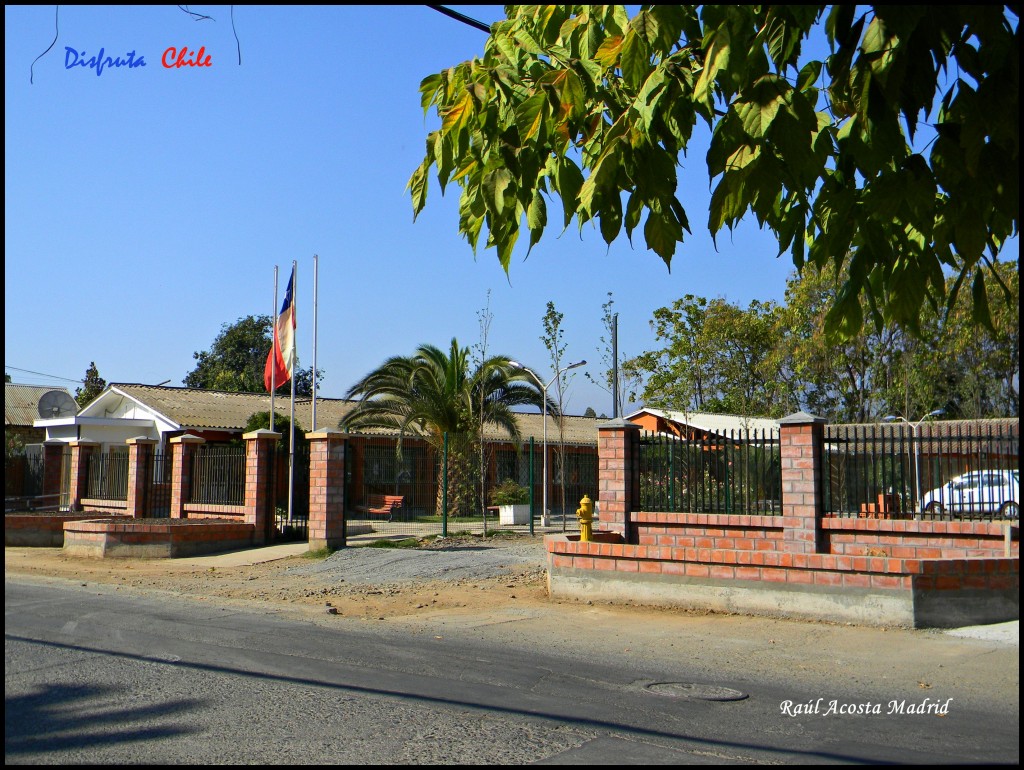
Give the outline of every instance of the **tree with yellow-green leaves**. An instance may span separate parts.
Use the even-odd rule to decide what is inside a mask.
[[[458,229],[476,251],[482,235],[506,272],[521,232],[534,247],[552,218],[559,229],[593,222],[607,243],[641,233],[647,247],[668,265],[691,227],[691,217],[678,198],[680,186],[705,180],[680,176],[680,160],[699,130],[711,135],[706,163],[712,194],[706,225],[713,236],[749,217],[770,231],[801,273],[830,271],[843,278],[823,318],[830,339],[853,338],[868,321],[877,329],[890,324],[918,335],[924,307],[951,309],[967,293],[970,323],[993,328],[993,304],[1014,301],[1000,274],[999,255],[1019,229],[1019,37],[1016,5],[869,5],[644,5],[632,16],[621,6],[507,6],[507,18],[492,25],[480,56],[426,77],[420,87],[423,109],[436,111],[441,125],[427,135],[425,156],[408,183],[415,214],[425,207],[430,177],[461,188]],[[560,200],[561,212],[549,217],[549,201]]]

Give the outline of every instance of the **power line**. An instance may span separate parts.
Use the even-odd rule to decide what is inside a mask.
[[[21,369],[17,367],[10,366],[5,364],[5,369],[9,369],[15,371],[27,373],[49,378],[67,381],[67,382],[84,383],[84,379],[79,379],[67,378],[59,376],[42,373],[30,370]]]
[[[490,27],[483,23],[465,15],[442,6],[432,5],[428,5],[428,7],[451,18],[489,34],[490,32]]]

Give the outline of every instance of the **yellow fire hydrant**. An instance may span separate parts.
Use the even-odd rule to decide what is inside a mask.
[[[594,516],[594,503],[586,493],[580,502],[580,507],[576,512],[580,526],[580,542],[592,541],[592,524]]]

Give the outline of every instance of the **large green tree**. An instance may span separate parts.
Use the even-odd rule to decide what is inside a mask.
[[[271,316],[267,315],[248,315],[231,324],[225,323],[208,351],[194,352],[195,368],[184,377],[183,382],[187,387],[215,390],[258,393],[265,392],[264,375],[266,360],[273,343]],[[296,396],[308,397],[312,395],[312,368],[301,369],[296,365],[295,376]],[[288,382],[281,385],[275,392],[281,394],[290,394],[292,384]],[[318,370],[318,385],[324,373]]]
[[[408,182],[416,214],[425,206],[432,168],[443,190],[454,181],[461,187],[459,229],[475,250],[483,230],[506,272],[524,222],[532,249],[548,225],[548,198],[560,198],[559,228],[594,221],[607,243],[641,228],[647,246],[668,264],[691,225],[677,194],[679,161],[700,125],[712,135],[706,161],[713,192],[707,225],[713,236],[749,215],[778,238],[779,254],[789,252],[797,269],[835,267],[845,278],[824,319],[832,336],[851,337],[861,329],[866,311],[876,326],[891,322],[917,333],[922,305],[951,308],[964,283],[970,286],[972,321],[989,324],[989,293],[1011,302],[995,268],[1000,250],[1019,227],[1018,12],[1016,6],[980,5],[882,5],[767,5],[643,6],[631,18],[622,6],[506,6],[507,19],[492,25],[481,56],[424,78],[420,87],[423,109],[436,109],[441,126],[427,135],[425,157]]]
[[[781,323],[781,309],[775,303],[754,301],[745,309],[719,298],[711,300],[687,294],[670,307],[656,310],[651,325],[657,340],[663,347],[642,354],[625,362],[626,373],[644,381],[644,387],[639,395],[646,405],[657,408],[753,415],[778,416],[793,411],[796,402],[792,394],[792,384],[782,371],[778,352],[785,329]]]
[[[947,314],[925,306],[919,319],[920,336],[914,337],[893,323],[866,327],[860,334],[838,343],[823,332],[824,318],[845,281],[830,268],[812,276],[790,278],[784,304],[753,302],[746,310],[720,299],[710,300],[688,295],[668,308],[656,309],[651,325],[659,346],[626,362],[625,367],[643,377],[642,400],[651,407],[775,416],[802,408],[835,422],[870,422],[895,413],[912,420],[939,408],[947,419],[1019,416],[1019,274],[1017,263],[999,263],[1000,278],[1015,301],[993,307],[993,330],[980,328],[972,320],[970,298],[962,295]]]
[[[421,345],[411,356],[392,356],[352,386],[345,398],[358,399],[357,405],[338,425],[347,431],[375,428],[391,429],[399,435],[399,450],[405,437],[421,438],[438,451],[442,451],[445,433],[449,435],[449,504],[459,514],[472,510],[475,495],[472,468],[481,407],[485,424],[503,428],[515,442],[520,436],[514,408],[524,406],[542,407],[542,396],[526,372],[512,366],[507,356],[489,356],[472,366],[469,348],[461,347],[456,339],[452,339],[448,353],[430,344]],[[557,411],[553,404],[547,409]]]

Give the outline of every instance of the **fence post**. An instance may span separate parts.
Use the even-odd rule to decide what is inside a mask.
[[[67,446],[63,441],[49,440],[44,443],[44,468],[41,494],[45,496],[59,495],[61,491],[62,472],[64,451]]]
[[[127,439],[126,443],[129,448],[128,471],[128,482],[126,502],[126,513],[129,517],[136,518],[145,517],[146,484],[148,480],[146,471],[155,446],[159,441],[140,436]]]
[[[268,529],[273,520],[276,490],[271,488],[269,481],[273,474],[274,449],[283,434],[265,429],[260,429],[243,435],[246,445],[245,488],[244,504],[245,508],[245,523],[254,525],[253,541],[255,545],[263,545],[267,542]]]
[[[799,553],[814,553],[823,551],[821,523],[824,508],[823,489],[823,460],[822,455],[825,419],[803,412],[799,412],[780,419],[781,492],[782,496],[783,551]]]
[[[190,501],[191,491],[191,485],[192,457],[195,447],[204,444],[205,440],[200,437],[190,434],[185,434],[170,439],[173,455],[173,464],[171,490],[170,518],[178,519],[187,517],[184,507],[186,503]]]
[[[98,443],[89,441],[77,440],[70,442],[71,452],[71,464],[69,498],[69,511],[83,511],[82,501],[88,494],[88,479],[89,459],[99,447]]]
[[[618,533],[629,543],[629,514],[639,506],[639,468],[640,426],[624,419],[619,418],[597,426],[599,432],[598,449],[598,464],[600,519],[602,530]]]
[[[344,500],[346,441],[344,432],[334,429],[321,429],[305,434],[309,444],[309,508],[308,531],[309,550],[344,547],[346,543]]]

